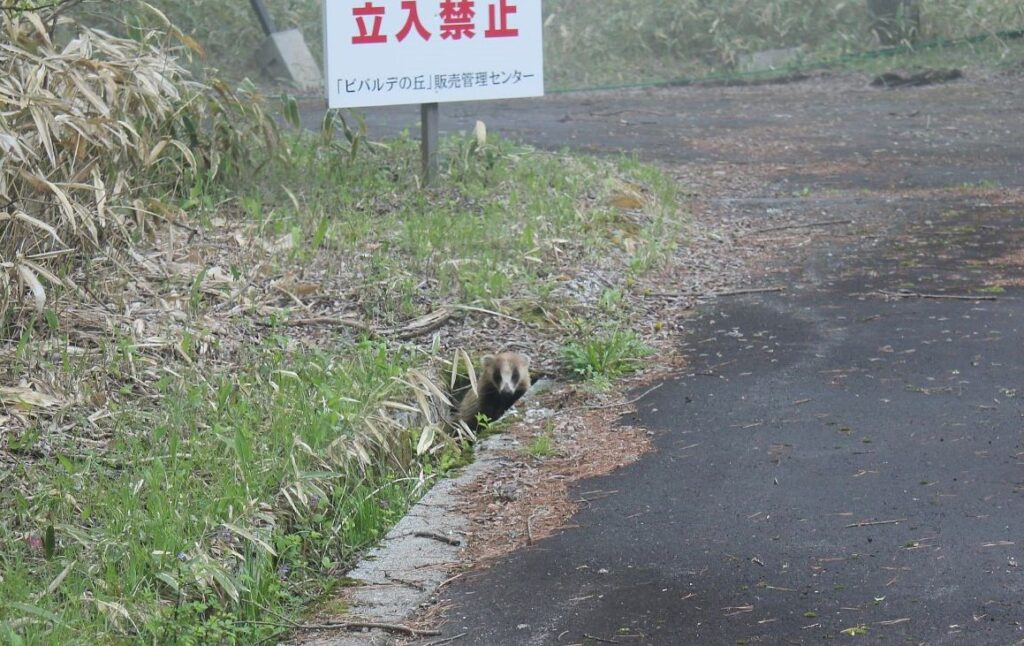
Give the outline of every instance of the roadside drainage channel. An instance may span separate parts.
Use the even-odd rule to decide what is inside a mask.
[[[346,577],[358,583],[344,593],[348,611],[344,617],[329,618],[330,622],[400,624],[412,617],[450,575],[450,571],[459,563],[461,551],[466,548],[470,519],[458,509],[457,492],[480,478],[498,470],[507,464],[506,453],[520,445],[512,436],[500,434],[483,440],[476,446],[474,462],[463,469],[458,477],[438,481],[430,490],[385,537],[379,546],[370,550]],[[291,644],[305,646],[383,646],[395,643],[402,635],[377,629],[367,629],[362,631],[349,631],[293,640]]]

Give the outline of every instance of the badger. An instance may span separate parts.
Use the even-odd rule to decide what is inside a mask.
[[[461,394],[461,399],[457,401],[457,419],[465,423],[471,430],[476,430],[478,425],[478,415],[482,414],[488,421],[496,421],[518,400],[527,392],[531,385],[529,370],[530,361],[527,356],[513,352],[504,352],[494,355],[485,355],[482,359],[482,370],[477,380],[477,388],[466,385],[456,390],[456,398]]]

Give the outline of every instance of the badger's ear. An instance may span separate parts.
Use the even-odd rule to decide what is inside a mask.
[[[524,368],[529,369],[531,364],[531,360],[529,356],[524,354],[521,355],[523,361],[524,367]]]
[[[486,370],[494,364],[496,357],[492,354],[486,354],[481,359],[481,364],[483,369]]]

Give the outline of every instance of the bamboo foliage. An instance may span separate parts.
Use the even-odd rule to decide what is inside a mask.
[[[4,14],[0,28],[0,149],[0,262],[6,278],[0,286],[0,315],[19,309],[26,288],[32,295],[31,306],[40,311],[46,306],[47,286],[62,282],[55,267],[83,250],[99,248],[103,239],[127,239],[132,225],[126,207],[134,193],[126,179],[144,166],[156,144],[143,125],[167,122],[181,99],[180,89],[186,72],[151,43],[116,38],[80,27],[77,36],[60,48],[52,40],[40,16],[31,12],[18,15]]]
[[[199,84],[174,56],[198,45],[172,28],[139,33],[135,39],[119,38],[63,18],[63,27],[75,35],[63,46],[54,42],[41,15],[29,12],[0,14],[0,325],[33,310],[42,311],[55,285],[73,288],[66,270],[84,256],[111,245],[123,245],[143,233],[149,221],[161,217],[160,200],[184,191],[201,177],[213,178],[226,167],[237,173],[265,158],[276,139],[276,130],[251,93],[240,96],[221,83]]]

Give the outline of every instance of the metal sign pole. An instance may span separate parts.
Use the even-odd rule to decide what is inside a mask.
[[[265,35],[271,35],[277,32],[277,30],[273,20],[266,8],[262,0],[251,0],[251,5],[257,16]]]
[[[439,117],[439,103],[427,103],[421,105],[421,141],[423,186],[431,186],[436,180],[438,172],[438,139]]]

